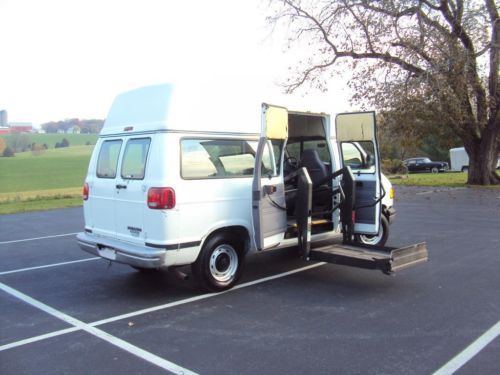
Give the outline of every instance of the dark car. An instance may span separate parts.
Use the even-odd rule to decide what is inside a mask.
[[[449,169],[449,166],[447,162],[435,162],[426,157],[419,158],[413,158],[404,160],[404,164],[407,168],[409,172],[429,172],[436,173],[443,172]]]

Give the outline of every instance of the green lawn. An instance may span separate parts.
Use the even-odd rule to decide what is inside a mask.
[[[16,200],[4,202],[0,202],[0,214],[8,214],[32,211],[40,211],[59,208],[76,207],[82,205],[82,201],[81,194],[77,195],[79,196],[63,197],[38,198],[31,200]]]
[[[76,146],[72,147],[46,150],[42,155],[36,156],[29,152],[19,153],[13,158],[0,157],[0,214],[76,206],[81,205],[81,191],[93,146]],[[435,174],[428,173],[410,174],[400,179],[393,175],[390,179],[394,185],[440,186],[451,187],[462,187],[466,185],[467,173],[449,173]]]
[[[465,186],[467,179],[467,173],[446,172],[446,173],[433,174],[431,173],[413,173],[406,176],[401,176],[401,178],[398,178],[395,176],[390,177],[390,181],[395,185],[429,186],[461,187]]]
[[[8,158],[4,157],[0,157],[0,194],[5,193],[20,192],[78,187],[82,186],[87,169],[93,146],[77,146],[73,147],[46,150],[42,155],[34,156],[31,152],[17,153],[15,157]]]
[[[69,142],[70,146],[80,146],[84,145],[88,142],[93,145],[95,144],[98,138],[98,134],[28,134],[31,143],[43,144],[46,143],[49,148],[54,148],[56,143],[62,141],[65,137]],[[13,135],[1,135],[0,137],[4,138],[8,144],[8,139]]]
[[[42,155],[36,156],[29,152],[17,153],[15,157],[8,158],[0,156],[0,214],[7,214],[19,212],[43,210],[78,206],[82,204],[81,192],[83,183],[87,170],[90,157],[94,146],[77,146],[73,147],[46,150]]]

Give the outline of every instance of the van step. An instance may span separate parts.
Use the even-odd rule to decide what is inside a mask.
[[[367,269],[378,269],[387,275],[403,269],[428,261],[428,254],[425,242],[399,248],[362,245],[358,245],[334,244],[311,249],[309,255],[309,260],[319,261]]]
[[[311,221],[311,225],[313,226],[318,225],[331,224],[331,221],[326,219],[312,219]],[[289,223],[289,227],[297,228],[298,225],[296,221],[292,221]]]

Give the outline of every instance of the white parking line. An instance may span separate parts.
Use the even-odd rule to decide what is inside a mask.
[[[55,309],[16,290],[0,282],[0,289],[13,296],[59,319],[99,338],[153,364],[175,374],[195,374],[195,373],[172,362],[144,350],[130,343],[109,334],[97,328],[91,326],[81,321]]]
[[[321,262],[304,267],[267,277],[244,283],[237,285],[231,289],[223,292],[204,294],[177,301],[172,302],[161,305],[148,308],[129,313],[124,314],[91,323],[88,325],[95,326],[133,317],[144,314],[177,306],[210,298],[232,292],[232,291],[242,289],[254,285],[273,280],[308,270],[318,267],[327,263]]]
[[[32,343],[46,339],[81,330],[80,328],[73,326],[73,327],[40,335],[18,341],[0,346],[0,351],[6,350],[20,346]]]
[[[487,331],[466,348],[442,367],[432,375],[445,375],[452,374],[455,372],[468,362],[491,342],[500,335],[500,321],[499,321]]]
[[[2,241],[1,240],[0,245],[7,244],[23,242],[38,240],[54,238],[60,237],[73,236],[78,234],[80,232],[76,232],[74,233],[70,233],[54,235],[39,237],[23,239],[18,240]]]
[[[170,308],[181,305],[214,297],[254,285],[273,280],[315,268],[326,264],[327,263],[321,262],[275,275],[240,284],[227,291],[220,293],[213,293],[200,295],[145,309],[138,310],[133,312],[112,317],[86,324],[90,327],[95,327],[120,320],[137,316],[156,311]],[[0,346],[0,351],[5,350],[50,338],[79,330],[78,328],[71,328],[52,332],[47,334],[36,336]]]
[[[54,267],[71,264],[84,262],[102,259],[101,257],[91,257],[93,258],[88,258],[77,260],[64,262],[49,264],[47,265],[37,266],[26,268],[18,269],[7,271],[0,272],[0,276],[15,273],[28,271],[33,270],[48,268]]]

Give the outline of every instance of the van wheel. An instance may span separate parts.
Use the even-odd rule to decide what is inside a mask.
[[[213,292],[219,292],[229,289],[234,286],[240,277],[242,272],[244,260],[242,248],[238,241],[226,235],[220,234],[212,237],[205,243],[195,263],[192,264],[192,270],[194,278],[198,282],[202,289]]]
[[[356,235],[356,241],[363,244],[369,245],[380,246],[384,246],[388,238],[389,234],[389,223],[385,215],[381,215],[381,221],[379,229],[379,233],[376,235]]]

